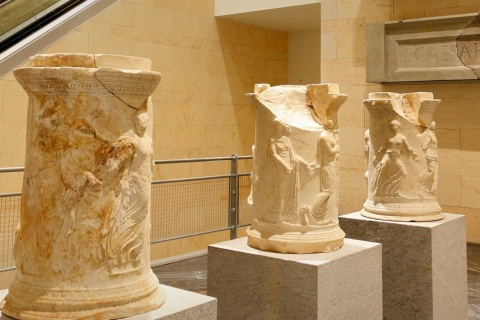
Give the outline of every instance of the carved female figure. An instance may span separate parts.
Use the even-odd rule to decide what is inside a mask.
[[[369,159],[370,145],[370,132],[368,128],[364,133],[364,153],[367,160],[367,163]],[[368,170],[367,170],[364,175],[368,187]]]
[[[435,123],[433,120],[429,128],[427,128],[423,134],[422,149],[424,151],[426,160],[427,168],[422,174],[420,178],[420,182],[422,187],[421,194],[422,197],[435,197],[436,195],[437,184],[438,176],[438,152],[437,150],[438,142],[434,132],[435,128]]]
[[[400,125],[399,121],[393,119],[389,124],[391,130],[393,134],[377,152],[373,162],[375,166],[375,173],[371,187],[374,196],[379,196],[396,197],[400,196],[400,189],[407,175],[407,171],[400,158],[403,152],[414,157],[415,161],[419,161],[419,157],[410,146],[405,136],[399,133]]]
[[[125,180],[124,184],[127,191],[116,200],[116,215],[111,217],[107,228],[106,241],[106,253],[110,263],[109,268],[113,274],[129,272],[137,269],[142,261],[140,256],[142,247],[145,240],[141,231],[144,227],[146,216],[149,211],[150,179],[154,165],[152,141],[145,133],[148,122],[148,116],[145,110],[140,109],[134,116],[135,129],[124,134],[117,143],[123,145],[132,145],[131,150],[127,153],[127,157],[123,160],[126,164]]]
[[[316,223],[326,224],[337,221],[338,205],[338,185],[336,182],[338,178],[337,162],[339,150],[339,145],[337,139],[334,134],[333,125],[333,120],[329,120],[319,137],[317,143],[317,160],[315,164],[313,164],[314,169],[319,169],[320,173],[320,192],[315,198],[310,209],[312,217]]]
[[[274,207],[273,211],[279,213],[280,221],[295,223],[296,219],[296,211],[298,204],[298,186],[299,178],[298,169],[299,157],[295,155],[289,136],[290,132],[290,127],[286,125],[281,121],[276,119],[274,123],[276,134],[270,140],[270,149],[272,158],[273,170],[273,194],[277,200],[272,202]]]

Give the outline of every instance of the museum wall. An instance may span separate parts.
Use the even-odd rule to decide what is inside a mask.
[[[274,85],[286,83],[288,75],[288,34],[228,20],[214,18],[214,0],[164,0],[160,1],[144,0],[122,0],[111,7],[49,48],[44,53],[68,52],[73,53],[104,53],[145,57],[153,60],[153,70],[160,72],[163,77],[153,96],[154,114],[154,132],[153,136],[155,159],[167,159],[238,155],[250,155],[253,142],[255,112],[245,98],[245,93],[252,92],[255,83],[270,83]],[[28,97],[11,73],[0,79],[0,167],[24,166],[26,122]],[[229,240],[228,231],[214,234],[176,240],[152,245],[152,260],[204,249],[210,243]],[[220,174],[230,171],[230,162],[217,163],[212,162],[204,164],[156,165],[155,179],[176,178]],[[0,193],[21,191],[22,173],[0,173]],[[249,161],[239,162],[241,171],[247,172],[251,170]],[[228,199],[217,199],[213,196],[209,201],[222,201],[228,204]],[[0,287],[8,287],[8,281],[0,280]],[[195,195],[175,194],[179,198]]]
[[[322,23],[321,27],[322,39],[322,82],[333,82],[341,84],[341,92],[349,93],[349,98],[339,112],[341,152],[340,165],[340,213],[347,213],[359,210],[362,206],[367,191],[364,176],[366,161],[363,154],[363,133],[368,124],[368,113],[363,106],[362,100],[366,98],[369,92],[380,91],[406,92],[425,91],[433,92],[435,98],[439,98],[443,101],[433,116],[437,127],[436,132],[439,143],[439,181],[438,200],[445,212],[466,214],[467,220],[467,241],[480,243],[480,86],[480,82],[462,82],[426,83],[392,84],[384,85],[365,82],[365,23],[468,13],[474,13],[480,11],[480,2],[466,0],[444,1],[386,0],[323,0],[322,5]]]
[[[320,29],[315,30],[306,30],[289,32],[288,43],[288,84],[294,84],[303,85],[320,82],[320,78],[321,70],[320,66],[321,62],[320,55],[321,57],[321,38]]]
[[[250,155],[254,132],[254,111],[245,98],[245,93],[252,92],[255,83],[267,82],[273,85],[287,82],[288,72],[288,34],[228,20],[214,18],[214,0],[166,0],[162,1],[140,0],[121,0],[110,8],[64,38],[43,53],[65,52],[106,53],[137,56],[149,58],[153,61],[153,69],[161,73],[163,77],[159,86],[153,95],[154,105],[154,137],[155,159],[163,159],[220,156],[233,154]],[[0,80],[0,105],[2,112],[0,116],[0,167],[23,166],[27,96],[11,73]],[[216,173],[215,164],[195,165],[157,167],[156,178],[163,178],[210,174]],[[0,192],[19,191],[21,186],[20,174],[2,174],[0,178]]]

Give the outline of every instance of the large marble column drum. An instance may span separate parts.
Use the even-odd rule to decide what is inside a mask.
[[[315,84],[304,86],[279,86],[273,87],[263,84],[256,86],[255,93],[246,95],[256,110],[255,144],[253,148],[252,188],[248,203],[252,206],[253,222],[247,231],[249,245],[256,248],[283,253],[304,253],[327,252],[337,250],[343,245],[344,233],[338,226],[338,156],[339,150],[337,116],[337,111],[347,98],[346,94],[340,94],[338,84]]]
[[[369,93],[369,98],[363,101],[370,115],[370,126],[365,136],[368,159],[368,198],[365,203],[361,215],[376,219],[398,221],[432,221],[445,218],[436,198],[438,171],[437,139],[435,135],[435,123],[433,119],[433,113],[440,103],[440,99],[434,99],[432,93],[422,92],[400,94],[387,92]]]
[[[152,110],[151,95],[160,81],[160,73],[149,71],[152,63],[148,59],[108,55],[70,54],[37,55],[30,59],[29,66],[15,70],[14,75],[29,95],[26,154],[20,223],[15,244],[16,277],[9,289],[2,312],[17,319],[44,319],[67,318],[104,319],[120,318],[149,311],[160,307],[164,300],[164,293],[150,267],[149,231],[150,227],[149,199],[153,159],[151,114]]]

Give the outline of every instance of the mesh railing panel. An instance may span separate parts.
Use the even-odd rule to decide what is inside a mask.
[[[6,197],[0,197],[0,270],[14,267],[13,251],[15,238],[15,231],[19,222],[20,204],[21,196],[8,196]]]
[[[252,224],[251,206],[250,208],[247,203],[247,199],[250,193],[251,187],[251,181],[250,174],[246,176],[240,176],[239,179],[239,217],[238,221],[239,225]]]
[[[166,180],[152,185],[151,200],[151,242],[209,232],[228,228],[229,202],[229,177],[219,177],[218,178],[181,181],[170,181]],[[15,231],[19,222],[21,195],[5,195],[0,196],[0,270],[14,268],[13,247],[14,249]],[[250,175],[240,175],[239,180],[239,201],[237,211],[239,215],[238,221],[239,225],[251,224],[251,209],[247,204],[247,199],[250,192]]]
[[[185,181],[178,181],[161,183],[152,185],[151,212],[151,221],[152,225],[151,234],[151,241],[157,241],[172,238],[186,236],[228,227],[229,182],[229,178],[214,178],[216,179]]]

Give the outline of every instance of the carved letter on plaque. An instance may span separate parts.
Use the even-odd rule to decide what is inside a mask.
[[[30,67],[15,69],[14,74],[29,96],[26,162],[22,198],[20,225],[15,244],[16,277],[9,290],[3,312],[12,317],[22,319],[82,318],[89,319],[114,319],[145,312],[158,308],[164,302],[164,293],[150,267],[149,231],[150,227],[149,205],[151,176],[153,167],[153,153],[150,122],[152,110],[151,95],[160,81],[160,73],[150,71],[150,60],[140,58],[106,55],[72,54],[37,55],[30,59]]]
[[[424,92],[401,94],[384,92],[382,93],[371,93],[364,103],[370,113],[370,125],[366,150],[368,150],[368,198],[365,203],[362,215],[376,219],[400,221],[429,221],[443,219],[444,216],[436,199],[436,193],[438,174],[437,163],[438,159],[437,148],[437,140],[434,132],[436,123],[432,120],[433,112],[441,101],[433,98],[433,94]]]
[[[338,226],[338,155],[339,151],[337,123],[337,111],[348,96],[339,93],[338,85],[330,84],[319,84],[303,86],[284,86],[270,87],[264,84],[256,86],[255,93],[246,95],[257,110],[256,122],[255,145],[253,149],[254,161],[252,175],[252,189],[249,200],[254,216],[253,224],[247,231],[249,245],[260,249],[288,253],[302,253],[327,252],[339,249],[343,244],[344,233]]]

